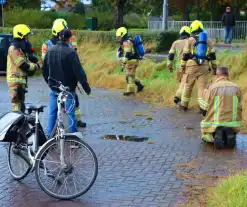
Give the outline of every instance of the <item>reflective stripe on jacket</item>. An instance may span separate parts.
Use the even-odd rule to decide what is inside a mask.
[[[207,111],[206,117],[201,123],[202,130],[205,132],[214,132],[218,126],[237,128],[242,127],[242,120],[241,91],[240,87],[236,84],[230,81],[226,78],[219,78],[211,85],[210,85],[208,89],[205,89],[204,96],[202,102],[202,108]]]

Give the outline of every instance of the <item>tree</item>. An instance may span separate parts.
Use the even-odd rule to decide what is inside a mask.
[[[236,15],[236,19],[239,19],[240,15],[240,10],[246,8],[246,0],[205,0],[204,2],[207,9],[211,10],[212,12],[213,21],[214,20],[219,20],[221,19],[221,15],[225,12],[225,8],[228,6],[230,6],[235,14]]]
[[[171,8],[172,7],[176,8],[182,13],[183,17],[183,20],[186,21],[190,20],[189,17],[189,15],[195,4],[197,0],[172,0],[174,1],[170,1]]]
[[[79,2],[75,5],[74,9],[74,13],[81,14],[85,14],[85,11],[84,4],[80,2]]]
[[[119,28],[119,27],[123,26],[123,22],[124,12],[125,2],[126,4],[127,0],[114,0],[114,24],[115,28]]]
[[[36,9],[40,9],[41,5],[41,0],[7,0],[6,7],[6,8],[10,9],[14,7],[29,8]]]

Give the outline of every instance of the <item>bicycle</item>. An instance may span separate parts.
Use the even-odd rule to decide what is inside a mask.
[[[43,110],[45,106],[28,106],[27,109],[28,113],[24,114],[12,112],[10,114],[15,114],[16,120],[12,121],[10,126],[5,135],[4,140],[9,142],[8,153],[8,162],[9,170],[14,179],[19,180],[23,179],[31,172],[35,171],[35,176],[38,183],[42,190],[47,194],[58,199],[73,199],[79,197],[87,192],[92,186],[97,178],[98,170],[98,163],[96,155],[90,146],[82,140],[83,138],[82,134],[78,132],[72,133],[66,133],[63,124],[63,119],[62,112],[69,95],[70,95],[69,88],[64,86],[60,82],[57,101],[58,109],[58,122],[55,135],[47,141],[39,120],[39,115]],[[83,171],[91,159],[93,165],[88,168],[93,171],[91,177]],[[75,159],[79,156],[85,154],[78,152],[81,150],[85,150],[88,156],[80,162]],[[76,166],[79,162],[83,169],[77,175],[83,177],[83,179],[80,183],[75,175],[79,171]],[[42,176],[44,173],[44,179],[47,178],[52,181],[51,185],[44,182]],[[14,164],[11,159],[14,155],[19,161],[17,165]],[[23,172],[15,172],[14,168],[19,166]],[[53,157],[56,157],[58,161],[45,160]],[[35,112],[35,116],[31,116],[32,112]],[[17,135],[17,138],[13,139],[13,135]],[[55,169],[51,170],[53,165],[55,165]],[[70,157],[75,154],[74,158]],[[61,188],[65,186],[65,190]],[[89,177],[87,182],[86,178]]]

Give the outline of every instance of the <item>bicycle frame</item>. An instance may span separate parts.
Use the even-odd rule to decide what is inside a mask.
[[[63,168],[67,167],[65,160],[64,151],[64,140],[65,140],[67,136],[75,136],[81,139],[83,139],[83,138],[82,134],[78,132],[72,133],[66,133],[64,128],[63,121],[64,115],[63,117],[63,112],[65,104],[70,93],[66,90],[68,89],[62,85],[59,86],[61,87],[59,87],[61,91],[58,95],[57,101],[58,111],[57,115],[58,121],[56,126],[55,126],[58,130],[58,134],[54,137],[48,137],[52,139],[49,140],[42,146],[38,150],[39,136],[39,132],[38,134],[39,126],[39,116],[38,112],[36,112],[35,121],[35,140],[34,144],[35,152],[35,156],[32,156],[30,147],[28,150],[29,156],[31,158],[32,164],[32,172],[35,168],[35,164],[36,156],[43,147],[47,144],[55,139],[59,140],[60,148],[60,161]]]

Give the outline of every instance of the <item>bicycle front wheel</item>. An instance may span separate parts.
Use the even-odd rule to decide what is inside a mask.
[[[91,188],[95,181],[98,173],[98,162],[95,154],[91,147],[83,141],[77,137],[73,136],[67,136],[64,141],[64,150],[65,166],[62,166],[60,159],[60,142],[54,138],[50,141],[45,144],[40,151],[37,156],[35,171],[36,179],[43,191],[45,191],[49,195],[57,199],[73,199],[78,197],[84,194]]]
[[[20,180],[26,177],[30,171],[31,169],[30,161],[29,160],[28,156],[27,145],[25,144],[20,144],[18,145],[13,142],[11,142],[9,143],[8,152],[8,166],[10,173],[15,180]]]

